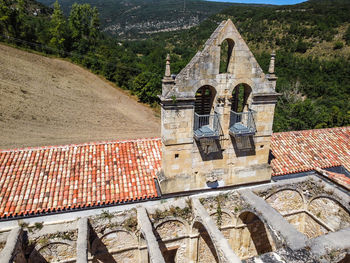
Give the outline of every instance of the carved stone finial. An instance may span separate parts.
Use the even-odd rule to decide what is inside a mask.
[[[275,52],[274,50],[271,54],[271,56],[269,68],[269,74],[274,74],[275,66]]]
[[[276,55],[274,50],[271,54],[271,56],[269,68],[268,73],[269,73],[268,75],[268,79],[271,80],[275,80],[278,78],[275,75],[275,57]]]
[[[166,65],[165,74],[164,78],[171,78],[171,74],[170,63],[170,56],[171,55],[167,54],[166,61]]]

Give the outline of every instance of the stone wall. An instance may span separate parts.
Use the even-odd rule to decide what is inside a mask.
[[[254,213],[250,212],[250,206],[244,202],[238,193],[231,193],[229,194],[219,195],[211,198],[201,199],[201,201],[225,237],[229,242],[233,251],[242,259],[245,259],[272,251],[276,250],[276,246],[269,229]]]
[[[350,247],[338,239],[350,232],[349,196],[341,198],[338,190],[313,179],[306,178],[298,181],[270,184],[253,188],[255,195],[250,189],[208,193],[197,196],[146,202],[146,213],[140,216],[139,207],[112,212],[106,210],[96,215],[73,221],[44,224],[42,219],[29,226],[25,221],[18,221],[21,229],[0,230],[0,256],[4,262],[28,263],[55,262],[92,262],[96,263],[123,262],[131,263],[166,262],[237,262],[254,258],[263,258],[271,253],[281,251],[281,256],[288,260],[287,250],[292,254],[303,255],[308,258],[314,257],[313,250],[319,257],[327,258],[331,255],[339,261],[343,260]],[[336,234],[332,241],[328,241],[326,233]],[[305,234],[309,239],[309,243],[303,241],[302,235],[298,231]],[[332,251],[320,250],[324,246],[329,246]],[[145,229],[148,220],[149,228]]]
[[[179,192],[194,189],[200,189],[212,186],[236,185],[246,183],[266,181],[271,179],[271,170],[268,161],[275,105],[278,95],[275,91],[276,78],[273,73],[265,75],[230,19],[222,22],[206,43],[202,51],[198,52],[188,65],[173,80],[170,75],[170,62],[167,61],[166,73],[163,82],[161,101],[162,109],[162,123],[161,127],[162,141],[162,173],[159,177],[163,193]],[[206,138],[194,139],[194,131],[196,96],[197,90],[203,87],[210,87],[212,105],[209,105],[211,117],[216,112],[220,125],[219,132],[219,139]],[[243,84],[247,92],[245,111],[247,114],[249,109],[254,111],[254,119],[256,127],[256,134],[247,136],[232,136],[229,132],[232,117],[231,108],[234,89]],[[232,52],[229,58],[228,72],[219,73],[221,44],[225,41],[230,41],[232,48]]]
[[[284,186],[282,189],[271,188],[268,190],[260,192],[260,196],[264,197],[267,202],[276,210],[282,214],[297,230],[303,233],[309,238],[313,238],[330,232],[334,232],[344,228],[350,227],[350,212],[344,207],[350,205],[348,204],[339,202],[333,195],[333,190],[329,190],[325,189],[325,185],[313,179],[312,179],[296,184]]]

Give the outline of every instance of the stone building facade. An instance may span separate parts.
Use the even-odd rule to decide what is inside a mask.
[[[278,94],[275,92],[276,78],[274,71],[274,53],[271,58],[269,73],[265,75],[248,47],[231,21],[227,20],[221,23],[205,44],[203,50],[197,53],[185,68],[175,78],[171,76],[169,56],[167,62],[165,75],[162,82],[161,109],[162,171],[160,177],[162,193],[178,192],[211,187],[234,185],[255,182],[268,181],[271,177],[271,170],[268,161],[275,105]],[[225,56],[226,66],[222,69],[222,56]],[[221,54],[225,43],[227,48],[227,54]]]

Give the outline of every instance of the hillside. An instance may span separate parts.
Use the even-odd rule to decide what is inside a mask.
[[[235,24],[265,72],[268,68],[270,53],[274,48],[277,52],[276,63],[276,71],[278,78],[277,89],[282,95],[279,99],[275,114],[274,131],[284,131],[333,127],[350,125],[350,0],[311,0],[300,4],[288,6],[234,5],[210,17],[197,26],[184,30],[156,33],[143,40],[124,41],[101,33],[97,10],[87,5],[74,5],[68,18],[64,16],[60,6],[56,5],[52,15],[41,19],[16,12],[18,20],[0,19],[0,32],[2,27],[9,37],[3,40],[42,52],[66,57],[115,83],[120,87],[130,90],[142,102],[157,107],[158,99],[157,95],[161,93],[161,79],[164,73],[165,54],[170,53],[172,73],[178,73],[202,47],[204,43],[222,20],[230,18]],[[21,38],[20,42],[12,37]]]
[[[121,0],[60,0],[59,2],[65,14],[68,15],[72,4],[77,3],[82,4],[87,3],[98,8],[100,14],[101,26],[102,31],[112,34],[124,39],[130,38],[143,37],[151,33],[166,31],[171,31],[189,28],[197,25],[209,16],[218,12],[232,5],[228,3],[213,2],[209,2],[202,0],[135,0],[131,1]],[[39,0],[48,6],[52,6],[55,0]]]
[[[51,145],[96,141],[159,136],[159,119],[155,117],[154,112],[150,109],[138,103],[123,92],[88,71],[68,62],[57,59],[53,59],[15,49],[1,44],[0,49],[0,149],[17,147]]]
[[[197,26],[188,30],[157,34],[152,37],[154,43],[166,45],[168,49],[172,54],[173,72],[176,73],[189,62],[192,57],[202,46],[221,21],[227,19],[231,19],[252,51],[265,72],[267,71],[271,50],[277,50],[276,71],[278,77],[277,88],[278,92],[282,93],[277,105],[274,124],[274,131],[282,131],[321,128],[350,125],[350,0],[312,0],[292,6],[234,6],[212,16]]]
[[[350,54],[350,1],[346,0],[311,0],[300,4],[281,6],[256,6],[250,5],[232,6],[210,17],[198,26],[188,30],[178,31],[171,34],[160,34],[153,37],[156,39],[162,39],[167,42],[178,44],[177,49],[181,48],[190,47],[199,48],[222,20],[231,19],[246,41],[252,50],[259,53],[263,51],[275,49],[298,53],[306,56],[310,55],[324,58],[335,57],[339,57]],[[336,45],[336,42],[341,42],[343,45]]]

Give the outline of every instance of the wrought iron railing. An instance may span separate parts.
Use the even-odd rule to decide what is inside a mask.
[[[256,112],[250,109],[247,111],[238,113],[234,111],[231,111],[230,120],[230,134],[236,136],[241,136],[254,135],[256,132],[256,127],[254,117],[255,113]]]
[[[215,113],[214,114],[202,115],[195,113],[194,116],[194,135],[196,139],[205,138],[218,138],[220,135],[221,127],[219,118],[219,114]]]

